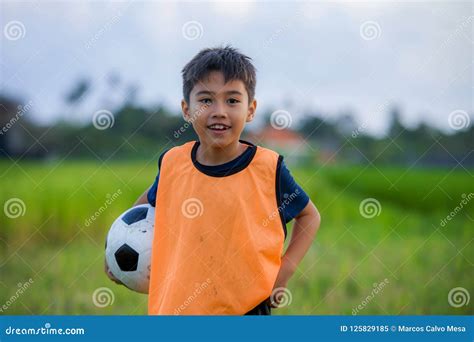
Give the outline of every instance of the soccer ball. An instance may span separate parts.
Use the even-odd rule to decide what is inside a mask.
[[[112,274],[130,289],[142,293],[148,293],[148,288],[150,276],[152,242],[153,238],[155,212],[154,207],[148,204],[142,204],[134,207],[126,211],[115,220],[108,233],[106,240],[105,249],[106,260]]]

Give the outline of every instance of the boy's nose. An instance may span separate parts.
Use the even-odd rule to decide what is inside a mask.
[[[220,118],[228,116],[223,105],[218,103],[217,103],[215,107],[215,109],[211,116],[213,118]]]
[[[218,111],[214,112],[211,116],[213,118],[224,118],[228,115],[223,111]]]

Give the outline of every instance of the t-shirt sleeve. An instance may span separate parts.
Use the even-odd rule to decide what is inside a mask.
[[[156,203],[156,196],[159,178],[159,170],[158,173],[153,184],[149,190],[147,194],[147,198],[150,205],[154,207],[155,207]]]
[[[292,176],[290,172],[282,159],[280,166],[280,208],[282,208],[283,215],[285,219],[285,223],[289,222],[301,212],[307,205],[309,201],[309,197],[304,191],[296,182]]]
[[[147,199],[150,205],[154,207],[156,206],[156,197],[159,179],[159,171],[161,167],[161,165],[162,159],[164,155],[168,150],[167,150],[161,154],[158,161],[158,173],[153,184],[149,190],[147,194]]]

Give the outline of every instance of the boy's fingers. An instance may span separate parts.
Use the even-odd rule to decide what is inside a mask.
[[[120,285],[123,285],[123,283],[113,275],[108,266],[106,262],[105,266],[105,270],[107,275],[108,275],[109,279],[110,279],[114,282]]]
[[[275,289],[269,299],[269,303],[272,309],[273,308],[279,308],[282,301],[285,295],[285,291],[284,288],[278,288],[276,289]]]
[[[278,303],[279,305],[278,298],[275,296],[273,296],[269,298],[268,303],[271,308],[278,308]]]
[[[122,282],[118,279],[109,271],[108,274],[110,279],[116,283],[118,284],[122,284]]]

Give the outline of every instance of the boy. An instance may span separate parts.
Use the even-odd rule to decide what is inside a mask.
[[[199,139],[170,149],[159,157],[159,172],[154,184],[140,196],[135,205],[146,203],[156,206],[148,310],[149,314],[195,314],[270,315],[270,308],[278,307],[289,280],[311,244],[320,224],[320,216],[316,208],[302,189],[297,185],[283,162],[283,157],[272,151],[239,139],[245,124],[253,120],[257,104],[255,97],[256,74],[250,58],[229,46],[201,50],[182,70],[183,88],[182,112],[185,120],[193,125]],[[295,223],[289,246],[282,257],[287,222],[295,218]],[[283,201],[283,197],[291,194],[291,201]]]

